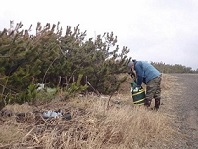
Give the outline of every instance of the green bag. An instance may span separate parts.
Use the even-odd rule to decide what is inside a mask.
[[[133,89],[138,85],[134,82],[132,82],[131,85],[131,90],[133,102],[133,104],[138,105],[143,105],[145,101],[145,91],[141,85],[140,89],[136,92],[133,91]]]

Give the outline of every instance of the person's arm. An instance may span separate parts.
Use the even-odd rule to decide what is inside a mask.
[[[137,87],[141,87],[143,81],[143,77],[139,76],[137,76]]]
[[[142,64],[140,61],[136,66],[135,68],[137,76],[137,87],[141,87],[143,80],[143,71]]]

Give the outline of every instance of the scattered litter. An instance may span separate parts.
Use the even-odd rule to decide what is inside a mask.
[[[0,111],[0,115],[3,116],[9,117],[13,116],[13,112],[9,110],[5,109],[3,109]]]
[[[71,113],[69,112],[65,114],[63,119],[67,120],[71,120],[72,116],[71,118]]]
[[[43,115],[44,118],[59,118],[63,116],[61,112],[57,112],[50,110],[43,113]]]
[[[7,117],[16,116],[16,117],[18,120],[23,119],[29,117],[31,117],[33,113],[33,115],[38,115],[44,118],[44,119],[53,118],[62,118],[60,119],[68,121],[72,119],[71,113],[69,112],[64,113],[63,111],[59,109],[60,110],[55,111],[57,110],[50,110],[43,112],[36,111],[32,113],[30,112],[25,113],[23,112],[18,113],[14,113],[11,111],[6,109],[2,109],[1,111],[0,109],[0,117]]]
[[[45,84],[41,83],[37,83],[37,87],[38,85],[37,90],[38,91],[43,90],[45,86]]]

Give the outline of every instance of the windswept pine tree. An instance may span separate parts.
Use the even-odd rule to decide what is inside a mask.
[[[11,21],[11,27],[0,32],[0,94],[1,102],[17,102],[21,103],[34,100],[36,97],[36,83],[44,83],[48,86],[61,88],[66,92],[73,89],[73,91],[80,92],[86,89],[87,91],[96,90],[102,94],[109,94],[115,92],[119,86],[126,78],[121,78],[117,76],[126,71],[126,62],[128,61],[127,54],[130,50],[126,47],[119,49],[119,45],[116,45],[117,41],[117,37],[112,33],[106,33],[102,36],[98,34],[96,39],[86,37],[86,31],[80,32],[79,25],[73,28],[67,26],[65,34],[63,34],[63,30],[59,22],[57,25],[53,24],[52,26],[48,23],[44,26],[37,22],[36,33],[32,35],[31,32],[31,25],[29,29],[23,29],[23,23],[18,23],[14,28],[14,23]]]

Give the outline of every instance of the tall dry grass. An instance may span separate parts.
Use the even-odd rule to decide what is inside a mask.
[[[4,144],[4,145],[7,144],[15,143],[23,137],[25,133],[21,127],[16,124],[15,125],[5,124],[4,125],[0,125],[0,146]]]
[[[176,132],[173,129],[171,121],[173,120],[165,113],[148,110],[141,106],[135,106],[126,101],[132,99],[130,94],[124,95],[117,95],[112,98],[109,107],[108,96],[100,97],[92,96],[76,98],[69,101],[61,107],[61,103],[52,105],[49,107],[60,108],[64,108],[69,109],[72,115],[72,119],[69,121],[59,119],[49,120],[43,120],[41,124],[35,121],[31,123],[23,123],[23,125],[16,125],[17,121],[13,120],[9,123],[1,123],[0,136],[0,143],[1,147],[19,148],[26,147],[50,149],[56,148],[57,149],[118,149],[161,148],[161,144],[166,144],[170,142]],[[169,82],[162,82],[162,86],[165,90],[169,90]],[[119,103],[115,103],[114,101],[119,99]],[[30,107],[24,108],[24,110],[31,109]],[[163,81],[166,79],[168,80],[168,76],[164,76],[166,77]],[[15,111],[18,107],[14,107]],[[10,106],[9,109],[13,109]],[[3,137],[7,135],[9,137]]]

